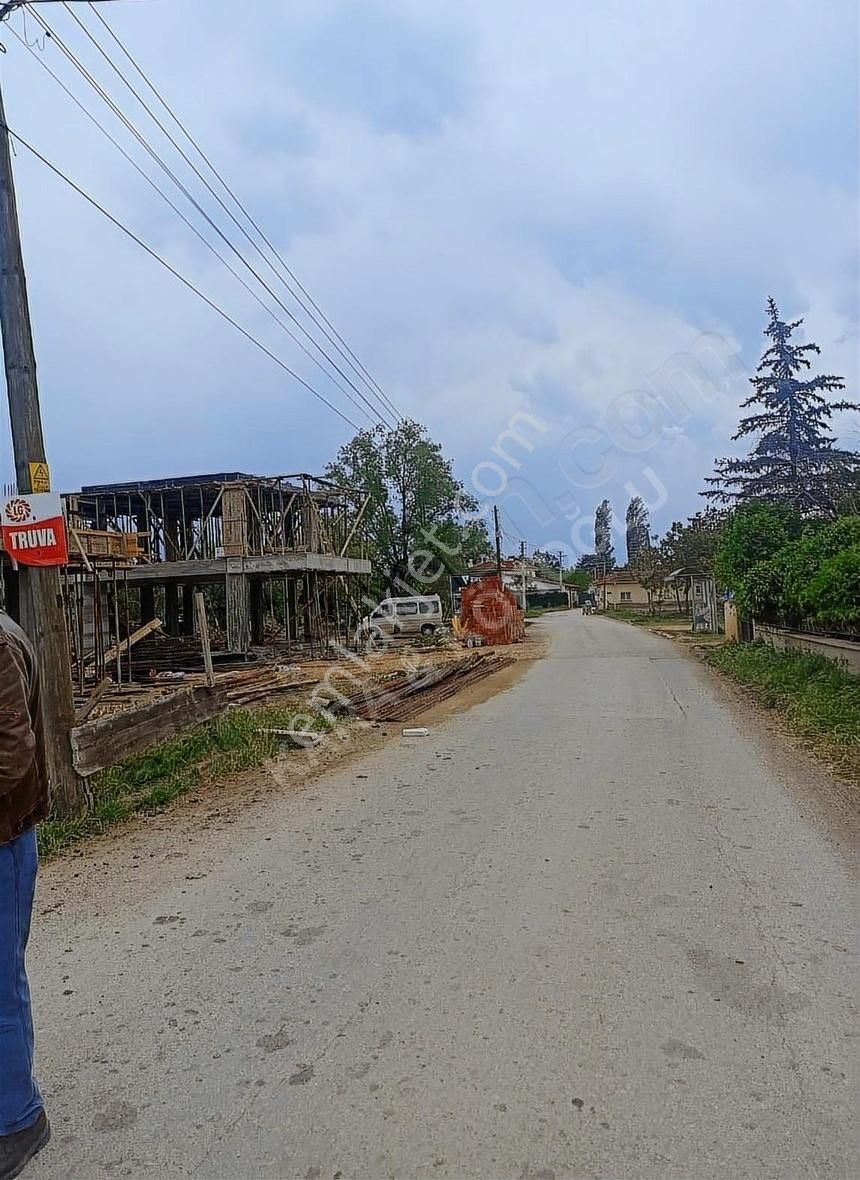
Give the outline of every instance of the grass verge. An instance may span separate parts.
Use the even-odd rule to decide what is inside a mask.
[[[838,769],[860,783],[860,679],[836,663],[818,655],[776,651],[765,643],[742,644],[729,643],[702,653],[705,660],[749,689],[756,702],[779,713],[793,730],[819,750],[838,761]]]
[[[87,816],[71,821],[50,818],[40,825],[38,832],[40,854],[46,859],[90,836],[97,834],[136,815],[151,814],[167,807],[173,800],[200,785],[203,779],[215,780],[236,772],[261,765],[278,754],[280,746],[278,736],[263,731],[270,728],[290,728],[298,709],[286,705],[233,711],[94,776],[90,783],[93,801]],[[302,708],[302,728],[329,729],[330,722],[320,714],[310,726]]]
[[[692,621],[689,614],[670,612],[659,614],[651,614],[643,610],[627,609],[623,608],[608,608],[604,613],[607,618],[615,618],[639,626],[643,626],[653,629],[662,627],[684,625],[690,629]]]

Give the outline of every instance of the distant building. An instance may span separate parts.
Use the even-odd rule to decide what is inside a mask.
[[[535,564],[527,559],[524,564],[519,558],[504,558],[501,563],[502,585],[515,593],[521,601],[524,576],[526,593],[531,594],[538,592],[559,591],[559,574],[536,569]],[[457,595],[462,584],[498,573],[495,559],[487,559],[469,567],[463,574],[452,580],[453,594]]]
[[[591,592],[598,607],[602,607],[604,600],[604,583],[606,591],[605,601],[607,609],[625,607],[647,609],[649,605],[649,595],[647,589],[641,585],[632,571],[626,568],[620,568],[608,572],[604,581],[602,575],[595,575],[591,585]]]

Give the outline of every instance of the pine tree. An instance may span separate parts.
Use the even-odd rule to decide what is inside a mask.
[[[634,565],[644,550],[650,546],[651,539],[649,514],[644,502],[640,496],[635,496],[629,502],[626,514],[626,534],[627,562],[628,566]]]
[[[702,494],[723,504],[762,501],[788,504],[806,516],[834,515],[843,491],[855,485],[860,471],[860,454],[835,448],[833,436],[828,433],[830,419],[835,410],[860,410],[857,404],[846,401],[828,401],[824,394],[846,388],[841,377],[819,374],[802,381],[799,374],[811,368],[810,354],[821,354],[817,344],[793,344],[790,337],[803,321],[783,322],[773,299],[768,300],[769,322],[764,333],[772,341],[761,357],[755,376],[750,378],[754,391],[740,408],[761,407],[741,421],[734,440],[757,434],[758,440],[747,458],[724,458],[716,460],[715,475],[705,480],[711,487]]]

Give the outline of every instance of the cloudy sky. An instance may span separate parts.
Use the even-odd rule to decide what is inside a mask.
[[[706,0],[546,0],[530,5],[504,0],[119,0],[99,8],[267,231],[293,270],[401,411],[425,423],[479,495],[501,500],[510,540],[587,548],[594,503],[606,494],[621,516],[632,489],[644,493],[658,528],[702,506],[697,494],[716,454],[727,453],[747,370],[757,362],[769,294],[822,346],[824,370],[842,374],[857,393],[857,19],[854,2]],[[234,469],[268,473],[321,469],[353,431],[20,148],[15,163],[49,453],[57,485]],[[170,185],[36,25],[19,13],[10,22],[34,53],[4,28],[2,74],[8,122],[356,422],[366,422],[79,111],[38,63],[48,63],[161,184]],[[202,189],[60,3],[38,8],[197,195]],[[74,4],[82,22],[105,39],[87,4]],[[843,417],[840,433],[857,444],[857,423]],[[175,188],[170,195],[197,224],[198,216]],[[216,222],[228,225],[209,196],[204,199]]]

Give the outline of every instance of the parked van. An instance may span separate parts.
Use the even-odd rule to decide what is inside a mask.
[[[366,638],[374,635],[387,637],[402,636],[432,635],[443,623],[442,603],[438,595],[390,598],[383,599],[373,611],[362,619],[359,630],[360,636]]]

